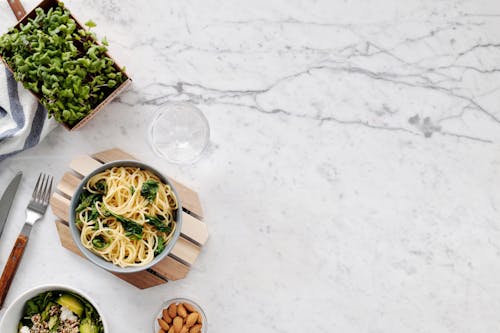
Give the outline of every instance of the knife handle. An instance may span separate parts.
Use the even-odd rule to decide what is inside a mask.
[[[13,12],[18,20],[21,20],[26,14],[26,12],[23,6],[20,1],[21,0],[7,0]]]
[[[3,272],[0,278],[0,309],[2,308],[7,294],[22,258],[25,249],[28,241],[28,237],[26,235],[20,234],[17,239],[15,243]]]

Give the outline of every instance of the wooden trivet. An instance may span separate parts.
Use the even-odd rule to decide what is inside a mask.
[[[206,225],[202,220],[203,214],[198,194],[182,184],[169,177],[177,191],[183,206],[182,226],[181,233],[172,250],[166,258],[148,270],[137,273],[125,274],[111,273],[141,289],[145,289],[165,283],[169,280],[178,280],[185,277],[200,253],[202,247],[208,239],[208,233]],[[51,200],[52,211],[57,218],[56,223],[58,233],[63,247],[85,258],[73,241],[69,227],[69,209],[71,199],[82,179],[98,167],[105,163],[117,160],[138,160],[134,157],[118,148],[97,153],[91,156],[79,156],[72,160],[69,166],[71,170],[65,173],[57,186],[57,191],[53,193]]]

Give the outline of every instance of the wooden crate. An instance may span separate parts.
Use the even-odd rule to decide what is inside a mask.
[[[165,283],[169,280],[176,280],[184,278],[187,274],[199,255],[202,247],[208,239],[208,231],[206,225],[202,220],[203,213],[197,193],[180,183],[169,177],[176,189],[183,207],[182,225],[181,234],[168,256],[162,261],[146,271],[128,274],[113,274],[139,288],[144,289]],[[51,198],[51,209],[58,219],[55,221],[62,246],[84,258],[85,258],[74,242],[68,225],[70,202],[73,195],[84,176],[90,173],[104,163],[119,160],[137,160],[134,156],[116,148],[94,154],[90,156],[80,156],[73,159],[69,166],[70,170],[64,174]]]
[[[72,127],[64,123],[60,123],[64,128],[70,131],[73,131],[83,127],[85,125],[100,111],[122,92],[131,84],[132,80],[123,69],[107,51],[106,56],[113,60],[113,65],[116,69],[118,71],[122,72],[125,78],[124,82],[117,87],[97,106],[84,118]],[[61,1],[57,0],[42,0],[37,6],[27,13],[19,0],[8,0],[9,4],[14,14],[18,20],[18,23],[13,27],[20,28],[21,24],[26,24],[30,18],[36,18],[36,8],[42,8],[45,12],[52,7],[57,7]],[[70,12],[70,17],[75,21],[79,29],[87,30],[86,26],[79,22]],[[1,56],[0,58],[8,70],[14,74],[13,70]],[[34,92],[28,89],[29,92],[40,101],[41,95]],[[99,40],[95,39],[94,41],[97,45],[101,45]]]

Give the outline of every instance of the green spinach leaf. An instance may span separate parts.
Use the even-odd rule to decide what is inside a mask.
[[[85,209],[85,208],[89,207],[98,201],[102,201],[102,194],[98,193],[92,193],[87,190],[84,190],[80,196],[80,199],[79,204],[76,209],[76,213],[78,213]]]
[[[96,190],[100,193],[104,195],[106,194],[107,190],[107,185],[105,181],[106,180],[101,180],[95,184],[95,190]]]
[[[100,235],[95,237],[94,238],[92,241],[93,246],[98,249],[102,249],[108,246],[109,244],[103,236]]]
[[[154,253],[155,256],[159,255],[162,251],[163,252],[166,246],[166,244],[165,239],[161,236],[158,237],[158,242],[157,247]]]
[[[159,185],[158,181],[152,180],[151,179],[144,182],[141,189],[141,196],[145,197],[147,199],[151,202],[153,202],[156,197],[158,191]]]
[[[158,231],[166,233],[170,233],[171,231],[171,227],[166,225],[165,224],[165,220],[163,216],[159,215],[156,216],[156,217],[148,215],[145,215],[146,219],[146,222],[156,228]]]
[[[109,210],[106,211],[112,216],[116,218],[122,225],[125,230],[125,235],[131,239],[139,240],[142,239],[143,233],[143,226],[130,219],[124,217],[120,215],[116,214]]]
[[[93,205],[92,210],[88,218],[89,222],[90,221],[96,220],[99,217],[99,213],[96,207],[94,206]]]

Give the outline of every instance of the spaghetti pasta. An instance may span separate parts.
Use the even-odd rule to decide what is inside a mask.
[[[95,175],[88,180],[80,197],[79,204],[76,210],[76,225],[81,232],[80,239],[84,247],[108,261],[121,267],[142,266],[151,262],[156,255],[160,254],[172,239],[177,225],[175,216],[178,206],[178,201],[171,187],[167,184],[162,183],[158,177],[149,171],[134,167],[113,167]]]

